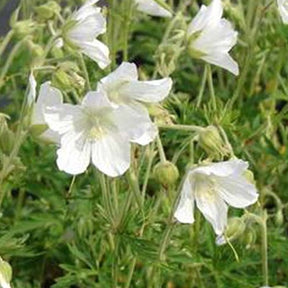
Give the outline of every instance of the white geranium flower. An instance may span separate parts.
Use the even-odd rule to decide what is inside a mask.
[[[100,92],[89,92],[84,98],[81,105],[62,104],[55,107],[47,108],[45,114],[45,119],[51,129],[60,134],[61,138],[60,147],[57,153],[58,155],[57,162],[59,169],[73,175],[83,173],[91,162],[102,172],[109,176],[114,177],[121,175],[129,168],[130,162],[130,139],[134,137],[140,137],[143,133],[143,128],[139,127],[138,123],[142,123],[142,115],[137,114],[123,106],[115,109],[105,95]]]
[[[157,134],[157,129],[151,120],[148,112],[145,106],[140,103],[155,103],[161,101],[168,96],[172,86],[172,82],[171,78],[166,78],[158,80],[148,81],[138,81],[138,74],[136,65],[132,63],[123,62],[117,69],[104,78],[100,80],[97,89],[102,92],[105,93],[114,107],[125,106],[127,110],[130,110],[137,114],[141,115],[143,121],[137,125],[145,128],[143,135],[139,138],[133,138],[132,141],[141,145],[146,145],[152,141]]]
[[[280,14],[283,22],[285,23],[283,24],[288,24],[288,1],[286,0],[277,0],[278,8]]]
[[[171,12],[166,9],[159,4],[154,0],[135,0],[137,10],[145,13],[152,16],[167,17],[172,17],[172,16]]]
[[[28,100],[29,106],[32,106],[31,125],[35,132],[37,130],[37,136],[41,139],[45,141],[56,143],[59,141],[59,135],[53,131],[49,129],[45,121],[44,116],[44,112],[46,108],[50,106],[59,105],[63,101],[61,92],[57,89],[51,86],[50,82],[46,82],[40,86],[39,95],[36,101],[36,94],[37,83],[32,73],[31,73],[29,78],[30,86],[28,96]]]
[[[217,235],[222,235],[227,223],[227,219],[228,205],[238,208],[244,208],[256,202],[258,198],[258,194],[255,186],[248,181],[243,174],[248,169],[248,163],[241,160],[231,160],[217,163],[211,163],[210,165],[193,168],[189,171],[183,185],[179,203],[174,215],[179,222],[186,223],[194,223],[194,202],[207,220],[212,224],[214,230]]]
[[[83,53],[98,63],[99,67],[103,69],[110,64],[109,54],[109,50],[107,46],[95,38],[98,36],[106,32],[106,21],[105,17],[101,13],[101,8],[92,6],[100,0],[90,0],[85,3],[79,10],[74,13],[64,29],[66,33],[65,34],[64,40],[69,43],[78,48]]]
[[[11,288],[10,281],[11,283],[12,275],[12,269],[8,262],[4,261],[0,256],[0,287],[3,288]]]
[[[229,54],[229,52],[236,43],[238,33],[233,28],[230,22],[222,18],[223,10],[221,0],[213,0],[211,4],[207,7],[204,5],[201,6],[200,10],[196,16],[188,26],[188,35],[190,38],[189,48],[192,54],[205,61],[223,68],[236,75],[239,75],[239,70],[238,65]]]

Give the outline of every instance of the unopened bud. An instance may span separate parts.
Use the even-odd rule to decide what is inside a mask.
[[[18,38],[22,38],[33,33],[36,27],[35,22],[34,22],[31,20],[21,20],[23,21],[18,21],[13,24],[12,29],[13,29],[15,34]]]
[[[233,218],[229,218],[228,221],[227,227],[224,234],[225,234],[225,236],[221,236],[217,238],[216,243],[217,245],[221,245],[226,244],[227,240],[230,241],[232,241],[238,238],[244,233],[246,226],[244,222],[241,218],[237,217],[231,217]]]
[[[171,125],[174,123],[175,117],[174,115],[173,115],[161,105],[159,104],[152,104],[147,106],[149,113],[154,119],[155,123],[156,123],[159,125]]]
[[[31,54],[31,56],[33,64],[32,66],[41,66],[41,65],[43,61],[43,57],[45,53],[43,47],[38,44],[34,43],[32,40],[28,40],[27,43],[28,48]]]
[[[2,288],[9,288],[11,287],[10,284],[12,277],[12,269],[8,262],[4,261],[0,256],[0,284]]]
[[[65,89],[70,89],[72,84],[71,83],[69,75],[64,71],[62,69],[58,69],[54,74],[53,72],[52,78],[52,82],[51,80],[52,86],[53,86],[62,90],[62,89],[67,90]]]
[[[219,158],[228,154],[229,154],[229,150],[226,146],[216,126],[209,126],[205,128],[199,133],[199,146],[210,156],[214,157]]]
[[[53,1],[52,1],[47,2],[47,3],[35,8],[35,10],[39,18],[46,21],[52,18],[56,15],[60,13],[61,9],[60,5],[57,2]]]
[[[7,119],[9,119],[9,116],[3,113],[0,113],[0,138],[4,132],[8,130]]]
[[[255,243],[257,238],[257,234],[256,234],[255,230],[254,230],[250,228],[249,230],[247,229],[243,235],[242,239],[246,246],[246,249],[250,249]]]
[[[3,131],[2,132],[0,139],[0,150],[1,150],[7,155],[9,155],[11,152],[13,148],[15,140],[15,136],[13,132],[7,127],[8,128]]]
[[[275,218],[275,222],[277,226],[282,226],[283,222],[284,222],[284,218],[283,214],[282,209],[279,209],[276,213]]]
[[[163,162],[159,162],[154,168],[153,173],[155,180],[165,187],[168,187],[176,183],[177,180],[179,176],[179,172],[177,167],[171,162],[167,161]]]
[[[60,89],[66,89],[68,90],[72,88],[70,87],[73,87],[79,90],[83,90],[85,86],[85,79],[78,74],[77,72],[81,71],[80,70],[76,63],[68,61],[67,61],[60,64],[58,70],[53,74],[52,79],[52,85]]]

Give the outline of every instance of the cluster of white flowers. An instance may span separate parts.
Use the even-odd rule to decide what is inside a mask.
[[[103,173],[109,176],[114,177],[122,175],[130,167],[130,147],[131,143],[146,145],[155,139],[157,132],[157,128],[151,120],[145,103],[153,103],[160,102],[168,96],[172,88],[172,81],[169,77],[158,80],[148,81],[139,81],[136,64],[124,62],[114,71],[99,81],[96,91],[89,91],[83,99],[81,104],[75,105],[64,103],[61,91],[51,86],[50,81],[42,84],[36,101],[36,81],[31,73],[30,82],[29,103],[35,102],[32,113],[32,124],[43,130],[40,136],[45,139],[56,143],[59,147],[57,154],[57,164],[60,170],[75,175],[85,172],[90,162]],[[175,218],[181,223],[194,223],[194,201],[204,216],[212,225],[217,235],[223,235],[227,222],[228,205],[238,208],[244,208],[256,202],[258,197],[257,189],[243,176],[249,165],[241,160],[231,160],[199,166],[191,169],[187,174],[175,214]],[[202,5],[200,11],[188,26],[189,46],[190,51],[205,61],[223,68],[238,76],[239,70],[238,65],[229,54],[230,49],[234,46],[237,40],[237,33],[233,29],[231,23],[222,18],[223,10],[221,0],[213,0],[209,6]],[[98,0],[90,0],[73,14],[65,27],[64,41],[73,46],[97,62],[100,68],[105,68],[110,63],[108,47],[95,38],[106,31],[106,19],[101,13],[101,9],[93,6]],[[155,1],[151,0],[135,0],[137,9],[151,15],[166,17],[172,17],[171,13]]]
[[[124,62],[120,67],[99,82],[97,90],[88,92],[80,105],[62,103],[62,93],[48,82],[41,85],[38,98],[33,108],[32,119],[33,126],[42,126],[44,132],[39,137],[59,144],[57,163],[60,170],[75,175],[86,171],[90,161],[102,172],[112,177],[120,176],[130,167],[130,142],[146,145],[155,139],[158,130],[151,120],[147,109],[140,102],[159,102],[169,95],[173,81],[169,78],[151,81],[138,81],[137,65]],[[31,75],[30,81],[33,86],[35,81]],[[45,129],[45,125],[48,125],[49,129]],[[36,95],[36,91],[31,94]]]

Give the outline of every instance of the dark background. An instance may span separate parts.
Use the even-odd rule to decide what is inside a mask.
[[[19,2],[19,0],[11,0],[5,1],[5,0],[0,0],[0,7],[2,7],[2,6],[4,7],[0,10],[0,36],[2,36],[6,34],[9,29],[9,21],[11,14],[16,8]],[[4,1],[7,2],[3,6]]]

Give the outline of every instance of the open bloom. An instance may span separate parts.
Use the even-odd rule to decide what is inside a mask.
[[[60,104],[63,101],[61,92],[57,89],[51,86],[50,82],[46,82],[40,86],[39,94],[36,100],[36,94],[37,83],[32,73],[31,72],[29,79],[29,84],[30,84],[28,96],[28,104],[31,108],[32,106],[31,124],[33,131],[37,132],[37,136],[41,139],[45,141],[56,143],[59,141],[59,135],[53,131],[49,129],[45,121],[44,116],[44,112],[46,108]]]
[[[239,75],[239,70],[238,65],[228,53],[237,42],[237,32],[233,28],[230,22],[222,18],[223,10],[221,0],[213,0],[211,4],[207,7],[204,5],[201,6],[200,10],[196,16],[188,26],[188,35],[190,38],[190,42],[189,47],[191,54],[209,63],[216,65],[225,69],[236,75]]]
[[[136,4],[137,10],[145,13],[152,16],[167,17],[172,17],[172,15],[170,11],[169,11],[159,4],[154,0],[135,0]]]
[[[59,169],[73,175],[83,173],[87,168],[91,161],[99,170],[109,176],[114,177],[121,175],[129,168],[130,162],[130,139],[139,136],[143,134],[142,127],[137,124],[142,122],[141,116],[124,107],[114,108],[104,94],[100,92],[89,92],[84,98],[81,105],[61,104],[57,106],[47,108],[45,114],[45,119],[51,129],[60,134],[61,139],[60,143],[60,147],[57,152],[58,157],[57,162]]]
[[[286,24],[288,24],[288,1],[286,0],[277,0],[278,8],[280,14],[283,22]]]
[[[64,29],[66,33],[64,33],[64,40],[69,44],[74,47],[78,48],[83,53],[98,63],[99,67],[103,69],[110,64],[109,54],[109,50],[107,46],[95,38],[98,36],[106,32],[106,21],[105,17],[101,13],[101,8],[92,6],[100,0],[89,0],[77,11],[72,15],[70,20],[66,25]]]
[[[248,163],[238,159],[215,163],[211,163],[210,165],[193,168],[189,171],[183,185],[179,203],[174,215],[179,222],[186,223],[194,223],[194,202],[207,220],[212,224],[214,230],[217,235],[222,235],[227,223],[227,219],[228,205],[238,208],[244,208],[256,202],[258,198],[258,194],[255,186],[246,179],[243,174],[248,169]]]
[[[123,62],[117,69],[104,78],[100,80],[97,89],[106,94],[108,98],[114,107],[126,106],[126,110],[130,110],[134,113],[140,115],[143,122],[137,124],[140,126],[146,128],[141,137],[131,139],[132,141],[141,145],[145,145],[152,141],[157,134],[157,129],[151,120],[147,110],[143,103],[155,103],[161,101],[168,96],[172,87],[172,82],[171,78],[164,78],[159,80],[147,81],[138,81],[138,74],[136,65],[132,63]]]

